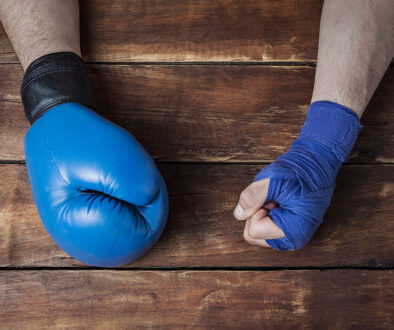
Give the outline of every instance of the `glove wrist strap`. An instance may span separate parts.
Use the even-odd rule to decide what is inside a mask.
[[[21,88],[21,96],[26,116],[31,124],[49,110],[55,106],[63,103],[72,102],[76,102],[93,109],[96,109],[96,102],[90,87],[85,65],[82,59],[76,54],[69,52],[60,52],[43,56],[37,59],[29,65],[24,76]]]
[[[344,162],[350,153],[363,126],[361,125],[358,117],[352,110],[336,103],[328,101],[318,101],[311,104],[308,112],[307,117],[301,132],[298,138],[300,140],[310,140],[318,142],[329,148],[341,162]]]

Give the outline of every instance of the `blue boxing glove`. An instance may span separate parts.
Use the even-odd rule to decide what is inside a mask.
[[[69,255],[85,263],[96,266],[112,267],[128,263],[143,255],[153,246],[163,232],[168,214],[168,196],[165,183],[151,158],[134,137],[125,130],[105,119],[92,110],[96,108],[88,83],[85,66],[81,58],[72,53],[56,53],[41,57],[32,63],[26,71],[21,90],[22,99],[27,117],[32,125],[25,137],[25,149],[26,161],[34,199],[44,226],[57,244]]]
[[[273,163],[267,166],[256,176],[255,180],[270,179],[266,201],[275,201],[279,205],[268,213],[272,220],[284,233],[285,237],[278,239],[269,239],[265,241],[276,250],[296,250],[307,244],[323,220],[324,213],[330,204],[334,189],[337,174],[342,164],[346,159],[352,148],[362,127],[356,114],[351,110],[345,107],[329,101],[319,101],[311,104],[304,126],[298,138],[291,146],[290,150],[281,156]]]

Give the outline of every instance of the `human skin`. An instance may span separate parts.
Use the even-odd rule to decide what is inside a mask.
[[[326,0],[323,9],[320,31],[318,62],[312,101],[327,100],[341,104],[353,110],[360,118],[393,56],[394,36],[394,6],[392,0]],[[81,55],[79,33],[79,9],[77,0],[20,0],[16,1],[0,0],[0,19],[19,59],[24,70],[36,59],[47,54],[68,51]],[[238,205],[233,213],[238,220],[246,220],[244,232],[244,237],[249,243],[264,246],[268,246],[264,239],[282,238],[284,234],[267,215],[269,210],[275,207],[275,203],[265,203],[270,179],[266,179],[251,184],[241,193]]]
[[[20,0],[16,1],[0,0],[0,19],[16,53],[24,70],[36,59],[44,55],[57,52],[73,52],[80,56],[79,7],[78,0]]]
[[[353,110],[360,118],[389,65],[394,55],[394,2],[390,0],[325,0],[323,8],[320,28],[319,47],[315,83],[311,102],[326,100],[343,105]],[[275,207],[274,203],[266,203],[266,199],[269,185],[269,179],[264,179],[251,184],[241,192],[239,201],[234,211],[235,218],[245,222],[243,235],[246,241],[254,245],[269,247],[265,240],[281,238],[285,236],[283,232],[272,220],[268,215],[269,211]]]

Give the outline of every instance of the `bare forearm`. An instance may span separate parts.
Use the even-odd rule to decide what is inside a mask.
[[[360,118],[369,101],[391,61],[394,54],[394,2],[390,0],[326,0],[324,4],[321,22],[318,60],[312,101],[327,100],[343,105],[355,111]]]
[[[4,0],[0,0],[0,19],[12,44],[15,51],[25,71],[29,64],[36,59],[44,55],[56,52],[69,51],[80,55],[79,20],[79,13],[78,0],[18,0],[14,1]]]

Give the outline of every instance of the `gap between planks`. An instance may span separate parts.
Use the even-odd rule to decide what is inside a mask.
[[[256,271],[268,272],[283,271],[325,271],[348,270],[360,270],[383,271],[387,271],[394,270],[394,266],[327,266],[317,267],[319,266],[299,267],[134,267],[111,267],[107,268],[90,266],[68,267],[25,267],[0,267],[0,272],[3,271],[79,271],[83,270],[100,271],[106,270],[109,271],[163,271],[167,272],[176,271],[199,271],[203,272],[205,271],[209,272],[216,271],[220,272],[225,271],[249,272]]]
[[[251,66],[284,67],[316,67],[317,63],[316,61],[300,62],[283,61],[261,62],[252,61],[248,62],[230,61],[211,61],[203,62],[205,61],[175,62],[168,62],[162,61],[154,62],[144,61],[140,62],[122,61],[118,62],[106,61],[101,62],[85,61],[86,64],[91,65],[100,65],[123,66],[144,66],[148,65],[157,66]],[[20,62],[0,62],[0,65],[20,65]],[[394,61],[390,63],[389,67],[394,67]]]

